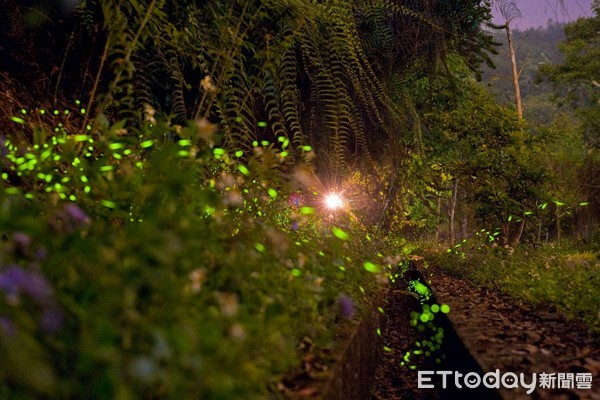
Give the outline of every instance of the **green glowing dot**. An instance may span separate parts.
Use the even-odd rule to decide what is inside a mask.
[[[262,146],[266,146],[265,147],[269,146],[270,142],[266,140],[262,140],[261,142]]]
[[[288,151],[284,151],[280,153],[280,156],[284,158],[288,156],[289,154],[289,152]]]
[[[128,155],[132,154],[132,150],[131,149],[128,149],[124,150],[123,154],[127,156]]]
[[[384,345],[383,348],[384,351],[389,353],[393,352],[393,349]]]
[[[21,113],[24,115],[27,114],[27,110],[25,109],[21,109]]]
[[[360,292],[364,295],[366,293],[364,288],[361,286],[359,286],[359,288]]]
[[[314,209],[312,207],[304,206],[305,207],[301,207],[300,210],[301,214],[307,215],[308,214],[312,214],[314,213]]]
[[[420,318],[421,322],[425,323],[429,321],[429,319],[428,314],[424,313],[420,315]]]
[[[122,143],[112,143],[109,145],[109,149],[113,150],[117,150],[122,148],[126,146]]]
[[[91,189],[91,187],[89,186],[85,186],[84,191],[86,193],[90,193]]]
[[[47,110],[42,109],[40,111],[39,109],[39,113],[42,115],[45,115],[46,111]]]
[[[300,277],[302,273],[301,272],[299,269],[295,268],[290,271],[292,272],[290,272],[292,276],[296,277]]]
[[[69,115],[70,113],[70,111],[68,110],[64,110],[64,115]]]
[[[123,157],[120,154],[116,153],[114,153],[113,156],[114,159],[120,160]]]
[[[578,204],[580,205],[578,206],[585,206],[589,205],[589,202],[582,202]]]
[[[415,365],[411,365],[409,368],[412,370],[416,370],[417,367]]]
[[[72,195],[70,195],[69,198],[69,200],[74,201],[76,201],[76,196]]]
[[[238,167],[238,169],[243,175],[248,176],[249,176],[250,172],[248,168],[245,166],[241,164]]]
[[[261,121],[260,120],[257,124],[258,127],[265,127],[267,126],[267,122]]]
[[[380,336],[382,335],[381,329],[378,327],[376,331],[377,335]]]
[[[332,232],[338,239],[343,240],[348,240],[349,238],[349,237],[348,233],[347,233],[341,229],[336,227],[332,227]]]
[[[385,312],[383,308],[381,307],[376,308],[378,309],[378,310],[381,314],[385,314]]]
[[[235,156],[238,158],[242,157],[243,155],[243,151],[239,150],[235,152]]]
[[[252,147],[258,147],[258,141],[253,141],[252,145],[254,146]]]
[[[319,251],[318,254],[323,257],[325,256],[325,253],[323,251]]]
[[[86,130],[90,131],[92,129],[91,125],[87,124],[89,125],[86,125]]]
[[[263,252],[267,249],[266,248],[262,243],[256,243],[255,246],[255,248],[257,251],[262,253]]]
[[[55,115],[59,115],[59,110],[54,110],[53,113]]]
[[[2,173],[1,175],[2,179],[7,180],[8,180],[8,173]]]
[[[440,308],[438,304],[433,304],[431,307],[431,311],[434,313],[438,313],[440,310]]]
[[[193,143],[189,140],[187,139],[183,139],[178,141],[178,145],[182,147],[190,146]]]
[[[188,157],[190,154],[190,152],[186,150],[182,150],[178,151],[178,156],[183,157]]]
[[[450,312],[450,308],[449,305],[445,304],[442,304],[440,308],[441,312],[445,314],[449,313]]]
[[[116,208],[116,203],[112,202],[114,201],[107,200],[103,200],[99,203],[101,203],[101,205],[107,208],[111,208],[112,209]]]
[[[366,261],[363,265],[364,269],[372,273],[376,273],[380,272],[381,268],[381,267],[375,264],[368,261]]]
[[[224,149],[220,148],[215,148],[213,149],[213,153],[214,155],[218,155],[220,156],[225,155],[226,151]]]
[[[268,191],[269,196],[274,199],[278,198],[277,197],[277,191],[275,189],[269,188]]]
[[[10,118],[12,119],[11,120],[16,123],[23,124],[25,123],[25,120],[19,117],[14,116]]]
[[[81,114],[85,114],[86,113],[86,109],[85,108],[81,108],[80,111]]]
[[[100,171],[103,172],[105,172],[112,171],[114,167],[110,165],[108,165],[100,167]]]
[[[140,143],[140,147],[146,149],[144,148],[148,148],[152,146],[153,146],[154,143],[152,139],[150,139],[145,141],[144,141]]]
[[[76,99],[75,102],[76,105],[80,105],[81,103],[82,102],[78,99]]]

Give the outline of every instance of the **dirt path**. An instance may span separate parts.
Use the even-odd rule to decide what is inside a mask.
[[[428,357],[411,355],[405,365],[401,365],[407,352],[414,352],[416,342],[426,341],[436,326],[419,330],[410,324],[410,311],[422,307],[415,298],[401,291],[390,297],[386,309],[387,325],[383,332],[383,342],[391,351],[384,352],[384,360],[376,371],[377,378],[373,398],[378,400],[409,399],[487,399],[495,393],[478,394],[473,391],[452,392],[448,390],[417,389],[417,370],[452,370],[477,371],[469,360],[471,352],[483,369],[480,375],[489,371],[524,373],[527,381],[531,381],[531,374],[552,373],[574,374],[563,377],[568,381],[581,373],[592,374],[592,390],[580,390],[569,388],[542,389],[538,388],[530,395],[525,394],[523,389],[500,390],[504,399],[581,399],[600,400],[600,341],[598,335],[590,334],[585,325],[567,320],[553,309],[541,309],[515,301],[499,293],[475,286],[466,281],[445,275],[428,269],[425,273],[437,298],[431,301],[449,304],[451,311],[448,316],[459,336],[453,337],[452,327],[446,328],[443,348]],[[437,326],[444,326],[443,317],[437,316],[436,321]],[[441,358],[442,354],[446,356],[438,365],[434,358]],[[466,349],[461,349],[462,343],[466,344]]]

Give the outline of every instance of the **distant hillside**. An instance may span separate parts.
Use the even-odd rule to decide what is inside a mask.
[[[549,122],[556,108],[550,101],[552,91],[551,86],[544,82],[537,83],[536,77],[539,66],[546,63],[559,63],[563,61],[563,57],[557,46],[564,38],[564,24],[550,22],[545,28],[531,28],[524,31],[513,30],[516,56],[520,74],[520,86],[523,99],[525,117],[534,124]],[[500,53],[491,58],[496,66],[495,70],[484,66],[482,77],[482,81],[487,84],[490,91],[495,94],[500,102],[507,104],[514,104],[514,92],[512,82],[511,66],[507,48],[505,30],[495,32],[495,39],[503,44],[499,49]]]

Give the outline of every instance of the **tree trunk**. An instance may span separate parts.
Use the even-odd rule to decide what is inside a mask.
[[[561,215],[559,206],[557,203],[556,208],[556,221],[557,239],[557,243],[560,244],[561,238]]]
[[[458,178],[454,181],[452,197],[451,206],[449,210],[449,217],[450,239],[450,243],[455,243],[455,234],[454,223],[456,207],[458,190],[458,183],[459,179]]]
[[[438,192],[437,207],[438,215],[436,227],[435,236],[435,243],[439,243],[440,223],[441,212],[442,206],[442,198],[441,193]]]
[[[521,95],[520,91],[519,80],[519,75],[517,67],[515,52],[513,44],[509,21],[508,20],[505,26],[507,35],[508,45],[512,68],[513,82],[516,104],[517,113],[519,120],[522,120],[523,116]]]
[[[525,218],[522,218],[518,227],[518,228],[510,242],[510,247],[515,247],[520,243],[522,235],[524,231],[525,223]]]

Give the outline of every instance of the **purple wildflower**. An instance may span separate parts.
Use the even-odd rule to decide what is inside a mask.
[[[31,238],[26,234],[22,232],[15,232],[13,235],[13,242],[15,245],[17,250],[22,253],[25,253],[26,251],[29,247],[31,243]]]
[[[19,300],[19,296],[23,285],[27,280],[28,276],[27,272],[19,267],[15,266],[10,266],[5,270],[0,273],[0,290],[4,292],[6,296],[7,302],[11,304],[17,304]]]
[[[46,303],[52,296],[53,291],[50,285],[43,276],[38,273],[34,271],[30,271],[27,279],[22,286],[22,290],[32,298],[36,301],[41,304]]]
[[[52,297],[52,288],[42,275],[34,271],[27,271],[17,266],[9,266],[6,270],[0,273],[0,290],[4,292],[9,303],[14,304],[18,303],[20,294],[24,293],[28,295],[34,300],[40,304],[46,303]]]
[[[70,203],[65,206],[63,210],[64,214],[72,225],[76,228],[84,226],[90,223],[90,219],[84,211],[79,208],[76,204]]]
[[[16,329],[14,325],[11,320],[7,317],[4,316],[0,316],[0,333],[2,333],[6,335],[7,336],[14,336],[16,333]]]
[[[50,307],[45,309],[42,315],[40,323],[41,326],[44,331],[52,333],[58,330],[62,324],[64,317],[63,313],[55,307]]]
[[[301,193],[297,192],[293,192],[288,198],[288,203],[293,207],[300,207],[300,206],[303,202],[303,197]]]
[[[355,313],[355,309],[354,304],[352,298],[344,294],[341,294],[338,299],[338,304],[340,315],[344,318],[349,319],[353,317]]]
[[[35,252],[35,258],[37,261],[41,261],[45,259],[47,255],[47,250],[43,247],[39,247]]]
[[[69,202],[62,210],[56,214],[56,219],[53,223],[58,231],[66,231],[67,233],[71,233],[78,229],[90,224],[91,220],[84,211],[75,204]]]
[[[5,157],[8,155],[9,151],[5,144],[6,143],[6,139],[4,135],[0,135],[0,157]]]

